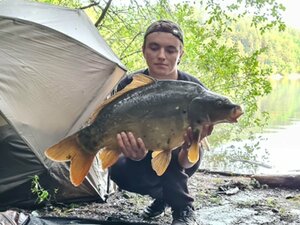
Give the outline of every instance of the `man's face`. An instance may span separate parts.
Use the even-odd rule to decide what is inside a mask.
[[[146,38],[145,44],[143,47],[143,51],[144,57],[148,66],[150,75],[156,78],[161,79],[177,79],[177,65],[180,58],[183,53],[182,44],[180,40],[170,33],[162,32],[155,32],[149,34]]]

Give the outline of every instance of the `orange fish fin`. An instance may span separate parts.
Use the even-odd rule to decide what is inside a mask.
[[[199,151],[200,145],[198,141],[193,141],[193,142],[189,149],[188,150],[188,158],[191,163],[196,163],[199,159]]]
[[[132,90],[136,88],[142,87],[149,84],[156,82],[156,79],[147,75],[141,74],[137,74],[133,76],[133,78],[132,82],[123,89],[120,91],[125,90],[125,92]]]
[[[77,186],[81,184],[88,172],[94,159],[95,155],[84,152],[80,145],[77,141],[77,134],[73,134],[75,135],[70,136],[49,148],[45,151],[45,155],[50,159],[54,161],[62,162],[67,161],[71,161],[70,172],[70,179],[73,185]]]
[[[142,74],[136,74],[138,75],[134,75],[133,78],[132,82],[120,91],[118,92],[114,95],[107,99],[99,106],[97,108],[90,118],[89,121],[89,123],[93,123],[96,118],[98,114],[103,108],[114,100],[121,96],[125,93],[140,87],[156,82],[157,81],[153,78],[149,76]]]
[[[188,159],[191,163],[195,163],[199,160],[200,154],[199,156],[200,148],[200,140],[202,129],[202,127],[199,128],[194,130],[193,131],[193,138],[192,145],[189,147],[188,152]]]
[[[110,167],[117,162],[118,159],[120,154],[122,154],[118,151],[104,148],[100,151],[99,156],[102,163],[102,169],[105,169]]]
[[[158,176],[164,175],[163,174],[166,170],[171,160],[171,155],[172,157],[171,151],[157,150],[158,151],[153,151],[152,155],[152,159],[151,162],[153,170],[155,171]]]
[[[153,151],[151,155],[152,157],[153,158],[154,158],[158,155],[164,151],[165,150],[155,150],[157,151]]]
[[[45,151],[45,155],[50,159],[54,161],[62,162],[66,161],[70,161],[77,151],[82,151],[80,146],[77,141],[76,136],[77,138],[77,134],[73,134],[75,135],[70,136],[56,144],[52,146]]]
[[[70,177],[71,183],[75,186],[79,186],[83,181],[88,173],[91,166],[93,162],[95,155],[90,154],[80,151],[78,151],[76,155],[72,158],[70,168]]]

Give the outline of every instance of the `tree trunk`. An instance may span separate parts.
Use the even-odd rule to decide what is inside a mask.
[[[293,189],[300,189],[300,176],[299,174],[295,175],[291,174],[275,175],[276,174],[272,175],[253,175],[252,177],[254,178],[262,184],[266,184],[270,187],[288,188]]]

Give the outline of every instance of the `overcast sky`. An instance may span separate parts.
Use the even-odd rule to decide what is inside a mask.
[[[287,25],[298,29],[299,31],[300,29],[300,7],[299,5],[300,1],[298,0],[276,0],[281,3],[286,7],[286,11],[283,14],[283,18]]]

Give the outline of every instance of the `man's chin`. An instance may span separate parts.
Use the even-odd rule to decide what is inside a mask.
[[[160,70],[156,70],[152,71],[152,73],[154,76],[161,77],[167,77],[165,78],[169,77],[170,71],[161,69]]]

